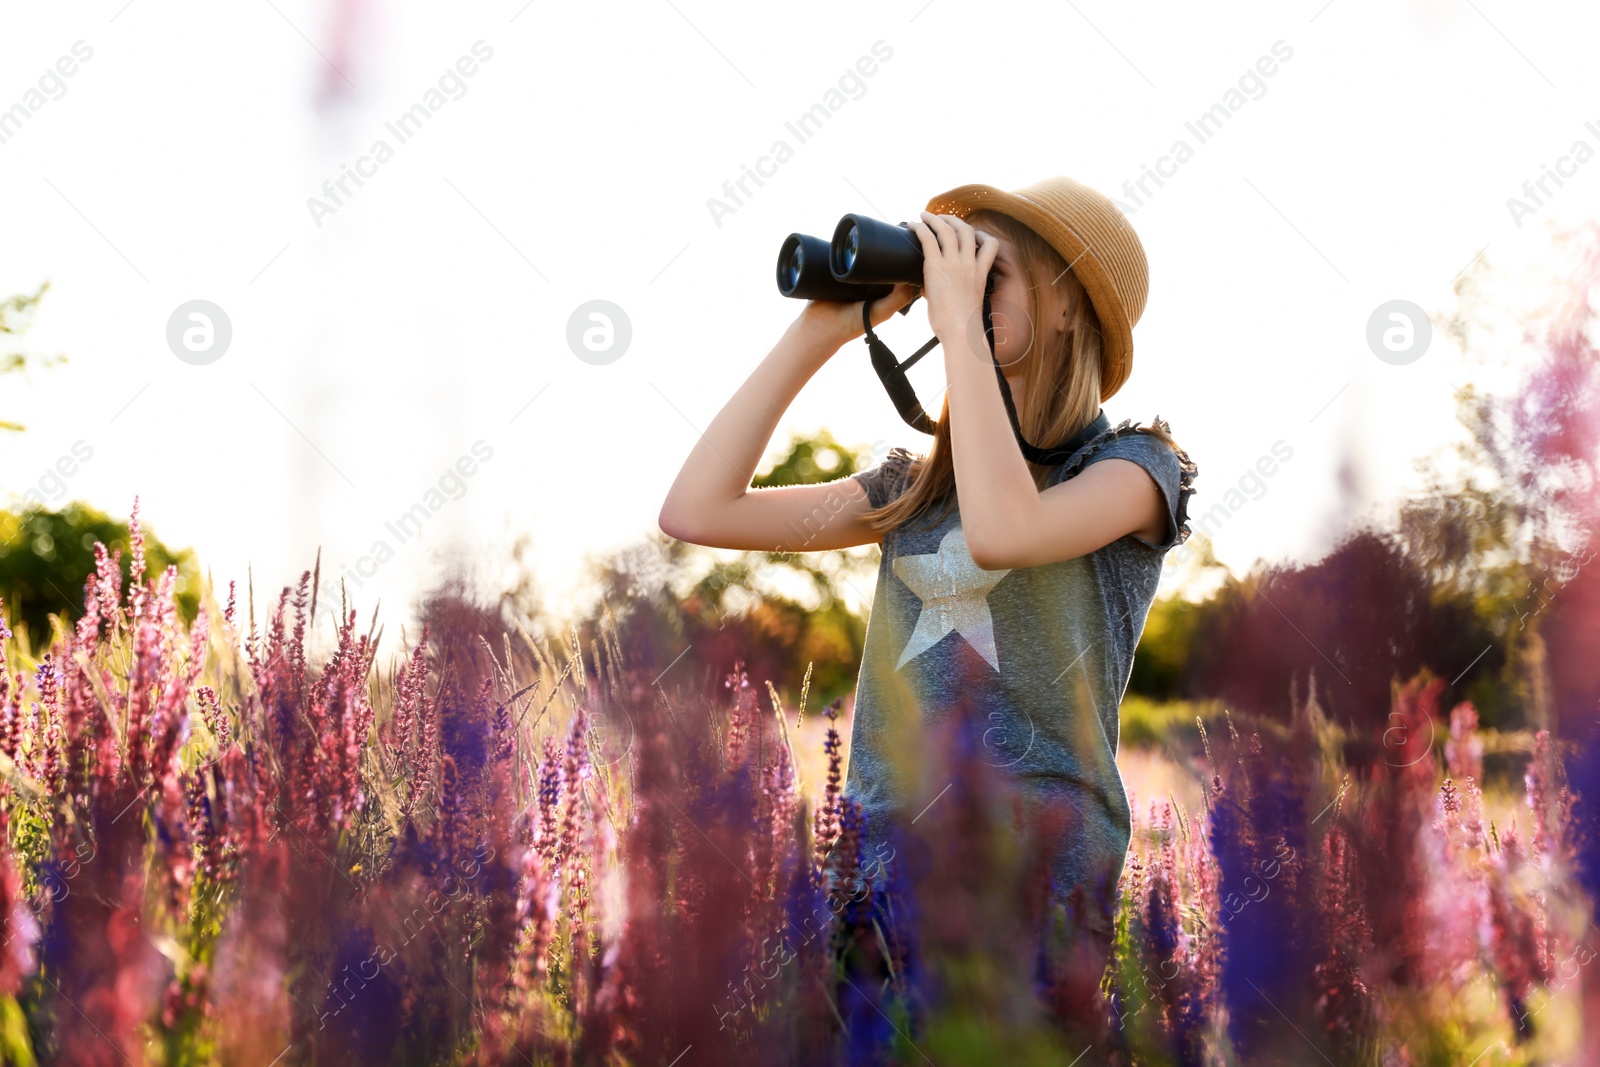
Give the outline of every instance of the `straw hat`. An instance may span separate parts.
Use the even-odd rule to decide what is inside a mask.
[[[1108,197],[1067,177],[1053,177],[1010,193],[982,184],[967,184],[930,199],[926,211],[966,218],[973,210],[990,210],[1015,218],[1043,237],[1062,256],[1080,280],[1099,318],[1103,336],[1101,400],[1108,399],[1129,379],[1133,345],[1132,329],[1144,311],[1148,288],[1148,266],[1142,244],[1128,220]]]

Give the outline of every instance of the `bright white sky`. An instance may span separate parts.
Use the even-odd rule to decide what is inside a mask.
[[[1540,255],[1548,225],[1597,215],[1600,159],[1587,162],[1519,228],[1505,202],[1581,140],[1600,149],[1595,5],[1466,0],[1115,4],[825,3],[764,8],[705,0],[645,0],[601,7],[516,1],[443,5],[244,0],[233,3],[100,0],[82,4],[7,4],[0,39],[0,110],[18,103],[78,40],[94,53],[0,148],[0,296],[53,283],[27,347],[70,357],[67,367],[4,382],[0,415],[30,424],[0,443],[0,488],[20,496],[80,440],[93,450],[64,493],[124,515],[136,492],[160,537],[198,548],[221,584],[252,567],[268,593],[322,553],[330,578],[386,538],[399,552],[357,595],[393,620],[443,547],[460,544],[491,570],[519,534],[532,538],[541,580],[556,600],[572,591],[583,553],[613,550],[652,528],[663,495],[696,436],[800,308],[776,295],[772,270],[780,239],[793,229],[825,234],[846,211],[910,218],[931,195],[972,180],[1012,189],[1060,172],[1114,195],[1183,137],[1195,154],[1132,216],[1153,267],[1131,383],[1106,406],[1111,418],[1164,416],[1201,468],[1195,512],[1210,506],[1280,439],[1294,456],[1215,536],[1216,553],[1231,565],[1320,552],[1361,513],[1413,485],[1413,463],[1457,434],[1453,390],[1471,371],[1440,330],[1454,278],[1481,252],[1495,267]],[[774,438],[826,424],[846,442],[927,446],[895,414],[856,342],[805,389]],[[1434,347],[1407,367],[1379,362],[1363,340],[1372,309],[1396,297],[1414,301],[1435,316]],[[169,315],[193,298],[218,303],[233,323],[231,348],[206,367],[178,361],[164,339]],[[632,320],[632,346],[608,366],[579,361],[564,341],[569,315],[592,298],[618,303]],[[385,529],[480,440],[494,452],[416,537],[401,545]],[[405,145],[385,129],[481,40],[493,54]],[[818,101],[880,40],[893,53],[812,139],[800,145],[784,126]],[[1185,130],[1281,40],[1293,54],[1206,144]],[[782,137],[795,154],[719,228],[705,202]],[[382,137],[395,153],[319,228],[306,203]],[[885,334],[904,356],[930,335],[921,306]],[[940,389],[937,359],[917,371],[925,397]],[[1340,493],[1341,456],[1358,476]]]

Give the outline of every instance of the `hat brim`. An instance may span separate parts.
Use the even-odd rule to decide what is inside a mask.
[[[1132,352],[1132,326],[1106,268],[1095,254],[1091,236],[1081,235],[1056,214],[1025,197],[984,184],[966,184],[936,196],[929,200],[926,210],[934,214],[952,214],[964,219],[973,211],[988,210],[1014,217],[1044,238],[1060,254],[1079,279],[1095,309],[1102,330],[1102,401],[1117,391],[1130,375]]]

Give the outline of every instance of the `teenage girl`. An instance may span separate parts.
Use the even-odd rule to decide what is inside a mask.
[[[780,418],[803,386],[843,345],[864,335],[862,303],[811,301],[702,434],[670,490],[658,518],[665,534],[701,545],[759,551],[827,550],[880,542],[883,551],[857,686],[846,788],[867,810],[867,864],[882,856],[892,821],[914,817],[943,787],[895,756],[913,750],[915,730],[958,714],[977,717],[985,762],[1014,776],[1030,803],[1064,816],[1052,864],[1054,894],[1066,898],[1077,885],[1100,907],[1084,918],[1103,940],[1109,937],[1109,907],[1130,838],[1129,805],[1115,761],[1120,703],[1166,552],[1188,538],[1187,505],[1196,469],[1158,417],[1151,427],[1106,424],[1099,406],[1126,381],[1131,368],[1132,330],[1144,307],[1148,275],[1142,245],[1110,199],[1068,178],[1055,178],[1012,193],[970,184],[935,198],[910,226],[925,255],[923,285],[902,284],[870,307],[874,326],[921,294],[944,356],[947,387],[932,446],[923,457],[896,446],[877,467],[831,483],[752,490],[749,483]],[[1007,379],[1024,440],[1043,449],[1090,434],[1065,460],[1039,465],[1025,459],[1003,404],[995,363]],[[983,327],[983,297],[994,270],[992,355]]]

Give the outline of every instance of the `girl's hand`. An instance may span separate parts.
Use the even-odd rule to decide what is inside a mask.
[[[910,229],[921,242],[924,254],[924,294],[927,299],[929,319],[936,335],[944,342],[968,329],[981,316],[986,280],[998,251],[998,238],[984,231],[977,230],[964,220],[954,215],[936,215],[923,210],[920,221],[910,223]]]
[[[849,302],[812,300],[807,302],[796,321],[796,325],[819,343],[826,345],[830,356],[846,343],[863,336],[865,332],[862,325],[862,301]],[[875,328],[920,294],[922,287],[908,283],[897,283],[891,293],[877,299],[872,305],[871,321]]]

